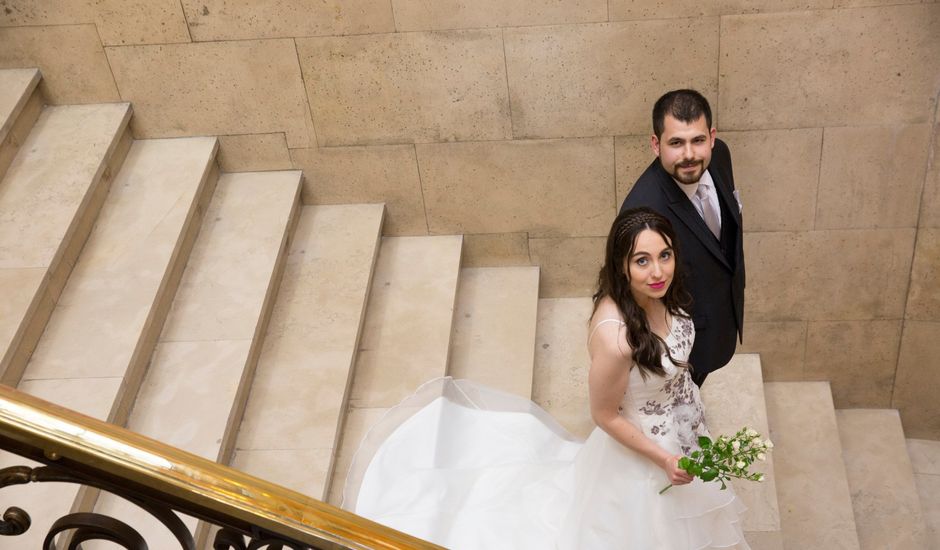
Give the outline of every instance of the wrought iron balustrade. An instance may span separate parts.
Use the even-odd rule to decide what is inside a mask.
[[[0,384],[0,448],[44,465],[11,467],[0,470],[0,489],[14,485],[53,482],[78,484],[117,495],[139,506],[167,527],[183,550],[196,550],[196,540],[177,514],[182,513],[219,527],[211,544],[212,550],[278,550],[431,549],[440,547],[388,528],[325,503],[118,427],[55,405]],[[147,543],[133,525],[93,511],[69,513],[54,522],[43,543],[42,550],[54,550],[57,536],[60,550],[79,550],[84,541],[107,540],[129,550],[148,550]],[[9,505],[0,521],[0,548],[30,529],[29,511]]]

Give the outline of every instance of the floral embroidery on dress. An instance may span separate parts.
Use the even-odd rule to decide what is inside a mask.
[[[705,426],[704,410],[701,401],[698,397],[698,389],[694,384],[688,371],[684,369],[679,374],[665,384],[664,388],[673,398],[672,405],[674,420],[678,426],[684,428],[679,431],[679,441],[683,454],[688,454],[698,448],[698,436],[709,435]]]
[[[692,381],[688,369],[675,366],[669,356],[678,361],[687,361],[694,339],[694,326],[690,318],[676,316],[670,333],[665,340],[670,354],[663,353],[663,366],[666,373],[665,377],[653,376],[644,381],[638,374],[633,380],[625,402],[642,403],[634,408],[645,431],[650,437],[675,441],[684,455],[698,448],[698,436],[708,435],[705,424],[704,411],[697,388]]]
[[[644,406],[639,409],[643,414],[652,415],[663,415],[667,413],[666,404],[660,403],[652,400],[648,400]]]
[[[655,425],[650,429],[650,433],[654,435],[661,436],[667,435],[669,432],[665,422]]]
[[[691,349],[694,339],[694,326],[691,319],[686,317],[675,317],[673,322],[677,325],[674,329],[672,335],[675,339],[674,345],[669,345],[669,352],[675,358],[688,355],[688,353]]]

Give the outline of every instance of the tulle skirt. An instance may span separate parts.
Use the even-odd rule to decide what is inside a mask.
[[[430,382],[384,417],[367,435],[355,457],[344,492],[344,507],[385,525],[452,549],[576,549],[580,550],[746,548],[738,517],[744,508],[731,489],[721,491],[719,484],[696,481],[658,494],[669,483],[663,471],[647,459],[622,446],[601,429],[595,429],[584,443],[569,434],[545,411],[532,402],[464,380],[444,378]]]

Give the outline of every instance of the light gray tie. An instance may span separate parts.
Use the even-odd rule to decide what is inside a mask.
[[[706,224],[715,237],[720,240],[720,213],[715,210],[709,198],[709,186],[705,185],[700,182],[696,191],[696,195],[701,207],[702,216]]]

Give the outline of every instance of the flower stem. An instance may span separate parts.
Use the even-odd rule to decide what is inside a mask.
[[[660,491],[659,492],[660,496],[661,495],[664,493],[674,485],[670,484],[669,484]]]

